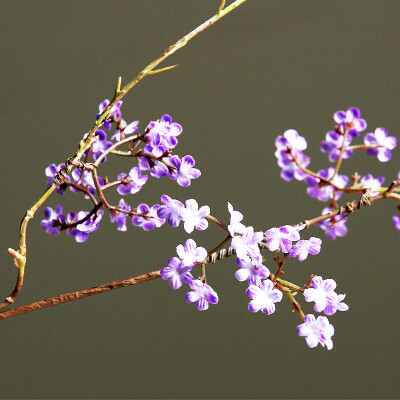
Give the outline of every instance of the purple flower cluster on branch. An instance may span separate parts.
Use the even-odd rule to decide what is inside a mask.
[[[303,322],[297,328],[298,335],[304,337],[309,347],[322,346],[332,350],[334,329],[326,317],[349,308],[343,301],[346,295],[335,293],[336,281],[313,275],[301,286],[281,278],[289,258],[303,262],[311,255],[320,254],[322,240],[313,236],[308,239],[300,238],[301,231],[317,224],[329,239],[346,236],[347,231],[346,222],[354,209],[350,202],[340,208],[337,202],[346,194],[359,195],[359,206],[371,203],[386,196],[400,200],[400,195],[396,185],[400,184],[400,174],[389,188],[382,187],[385,177],[374,178],[372,174],[361,176],[356,172],[350,177],[339,173],[342,161],[351,158],[355,150],[366,150],[367,154],[377,156],[379,161],[389,161],[397,140],[381,128],[377,128],[374,133],[366,133],[363,145],[353,145],[352,141],[368,127],[357,107],[334,113],[335,128],[326,134],[321,149],[335,165],[315,172],[308,168],[311,160],[304,152],[307,148],[307,140],[291,128],[275,140],[277,161],[282,170],[281,177],[287,182],[294,178],[307,184],[307,195],[329,204],[315,219],[295,225],[286,225],[271,228],[262,233],[243,223],[244,216],[228,202],[229,222],[225,223],[210,214],[210,208],[207,204],[200,207],[195,199],[188,199],[184,203],[165,194],[161,196],[161,204],[148,205],[143,203],[133,207],[121,198],[118,205],[110,205],[105,196],[105,190],[114,187],[121,196],[137,194],[151,177],[159,179],[166,176],[186,188],[200,175],[192,156],[172,155],[183,127],[164,114],[159,120],[150,122],[143,133],[132,135],[139,130],[138,120],[128,124],[122,119],[121,102],[114,106],[104,125],[105,130],[115,129],[110,142],[104,130],[96,130],[97,139],[85,153],[85,159],[57,189],[63,195],[68,187],[75,193],[80,192],[93,203],[91,212],[71,212],[64,216],[62,204],[54,210],[47,206],[42,226],[46,232],[57,236],[64,229],[79,242],[84,242],[98,227],[103,215],[103,207],[110,211],[111,222],[116,222],[120,231],[126,231],[128,216],[133,225],[146,231],[161,227],[166,222],[172,227],[179,227],[181,222],[186,233],[190,234],[195,230],[205,231],[211,221],[225,231],[226,237],[211,250],[201,247],[191,238],[176,246],[176,255],[170,258],[167,266],[160,271],[161,278],[168,281],[174,291],[186,286],[185,302],[196,304],[197,309],[203,311],[218,303],[220,297],[207,281],[206,265],[214,262],[222,255],[236,254],[238,268],[234,274],[239,282],[247,282],[246,294],[249,298],[248,311],[270,315],[276,311],[276,306],[287,294],[292,310],[298,312]],[[98,176],[98,168],[111,156],[130,157],[138,162],[128,173],[121,172],[113,182]],[[314,311],[326,316],[305,315],[295,296],[302,293],[306,302],[314,302]],[[50,183],[63,165],[51,164],[45,171]],[[400,231],[400,215],[393,215],[393,222]],[[109,105],[106,99],[99,107],[100,113]],[[261,253],[266,250],[272,251],[272,256],[264,258]],[[230,243],[229,251],[222,248]]]

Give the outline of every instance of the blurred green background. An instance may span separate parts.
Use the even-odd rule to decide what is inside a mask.
[[[173,292],[165,281],[159,280],[1,321],[0,394],[5,398],[395,398],[399,396],[398,353],[398,296],[400,235],[390,220],[395,211],[394,201],[384,201],[350,216],[348,236],[334,241],[323,240],[321,254],[302,263],[289,259],[284,278],[302,284],[313,273],[338,281],[338,293],[346,293],[350,311],[329,318],[335,327],[334,350],[310,349],[295,332],[301,318],[290,310],[288,298],[284,298],[273,315],[253,314],[247,310],[246,284],[235,280],[236,262],[231,258],[208,268],[208,281],[219,294],[220,303],[203,313],[184,301],[185,289]],[[349,1],[249,0],[161,65],[179,64],[179,68],[144,79],[124,100],[123,115],[128,122],[139,119],[142,127],[167,112],[185,128],[175,153],[193,155],[203,175],[185,190],[169,179],[151,180],[130,204],[158,203],[163,192],[181,200],[192,198],[210,206],[212,214],[227,222],[227,200],[245,215],[245,223],[261,230],[318,216],[325,204],[307,196],[303,182],[283,182],[274,155],[274,139],[289,128],[297,129],[308,141],[307,153],[312,159],[311,168],[316,171],[330,166],[326,155],[319,152],[320,141],[333,126],[333,112],[359,106],[371,132],[382,126],[399,138],[399,1]],[[61,163],[75,152],[79,139],[91,128],[101,100],[112,97],[117,76],[121,75],[125,84],[163,50],[217,12],[219,0],[97,1],[1,1],[1,97],[2,123],[1,170],[2,192],[0,291],[5,298],[11,292],[17,273],[5,249],[18,246],[19,221],[46,187],[45,166]],[[16,305],[129,277],[163,267],[187,236],[183,229],[163,228],[146,233],[129,225],[128,232],[122,234],[106,215],[99,231],[91,235],[86,243],[78,244],[65,234],[53,238],[40,228],[42,208],[28,226],[28,262],[24,287]],[[344,163],[341,173],[367,173],[393,180],[399,170],[399,149],[394,150],[391,163],[383,164],[361,153]],[[46,204],[53,207],[63,201],[65,211],[86,209],[88,202],[71,192],[61,198],[56,192]],[[211,248],[225,235],[213,226],[208,231],[192,234],[198,244]],[[132,167],[131,160],[111,159],[103,168],[110,178]],[[316,226],[304,235],[325,237]],[[312,305],[302,302],[305,313],[312,312]]]

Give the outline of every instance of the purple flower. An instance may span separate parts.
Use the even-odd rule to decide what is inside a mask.
[[[184,207],[180,201],[173,199],[167,195],[161,195],[161,202],[165,205],[163,205],[158,209],[157,213],[160,218],[167,219],[168,224],[173,227],[178,227],[181,220],[179,216],[181,211]]]
[[[336,282],[332,279],[328,279],[324,280],[319,276],[314,276],[311,282],[312,288],[304,289],[304,297],[307,302],[315,302],[314,310],[317,312],[320,312],[324,310],[325,314],[332,315],[328,312],[335,313],[331,311],[332,304],[339,304],[338,300],[337,295],[334,291],[336,287]],[[344,298],[342,296],[341,300]],[[331,308],[326,308],[329,306]]]
[[[151,121],[146,129],[150,129],[150,132],[145,136],[151,139],[151,142],[155,141],[159,141],[168,148],[171,149],[175,147],[178,142],[175,136],[179,136],[182,132],[182,126],[177,123],[172,123],[172,119],[168,114],[164,114],[159,121]]]
[[[319,316],[316,320],[313,314],[307,314],[304,319],[304,323],[296,327],[298,335],[306,337],[306,342],[309,347],[312,348],[316,347],[319,342],[324,348],[326,344],[326,346],[329,351],[333,348],[333,343],[331,338],[334,334],[334,329],[333,325],[329,324],[327,317],[323,316]]]
[[[134,194],[141,190],[142,186],[146,183],[148,179],[147,175],[142,176],[140,168],[134,166],[130,171],[128,176],[124,173],[118,174],[118,180],[125,181],[129,182],[127,184],[123,183],[118,186],[117,190],[119,194],[123,195],[130,194]]]
[[[378,146],[374,148],[367,149],[367,154],[371,156],[377,156],[378,160],[382,162],[388,162],[391,158],[391,151],[396,147],[397,143],[396,137],[392,136],[388,136],[388,131],[384,128],[376,128],[375,133],[367,133],[364,138],[365,145],[370,146]]]
[[[71,174],[75,184],[78,184],[84,187],[94,195],[96,192],[96,190],[92,175],[88,170],[84,170],[82,175],[82,170],[80,169],[74,169]],[[78,193],[81,191],[71,186],[70,185],[70,190],[74,192]],[[101,177],[98,177],[99,184],[102,185],[105,183]],[[85,198],[89,198],[89,197],[86,193],[84,196]]]
[[[277,289],[274,289],[274,285],[271,280],[267,279],[267,280],[262,281],[260,286],[250,285],[246,291],[247,296],[252,298],[247,308],[252,312],[257,312],[260,310],[264,313],[268,314],[272,314],[275,310],[275,303],[281,301],[282,297],[282,292]]]
[[[126,126],[126,122],[123,119],[120,123],[121,129],[123,129],[124,135],[126,136],[131,134],[137,131],[139,127],[139,121],[134,121],[130,124]],[[117,142],[121,140],[121,131],[118,129],[111,138],[111,140],[115,140]]]
[[[345,147],[343,154],[343,159],[347,159],[351,157],[353,153],[353,150],[346,150],[347,147],[350,146],[352,139],[352,135],[347,135],[345,143],[344,142],[344,135],[334,131],[331,131],[326,134],[326,140],[322,142],[321,147],[321,151],[325,153],[329,153],[329,161],[333,162],[338,160],[343,144]]]
[[[400,232],[400,216],[394,215],[392,218],[394,224],[397,230],[398,229]]]
[[[179,215],[180,219],[184,221],[184,230],[189,234],[193,232],[194,228],[198,230],[203,230],[207,229],[208,225],[208,220],[207,222],[206,217],[210,215],[210,210],[209,206],[205,205],[198,209],[198,205],[197,201],[193,199],[190,199],[185,201],[186,207],[182,208]]]
[[[66,164],[62,163],[57,166],[53,163],[46,168],[45,171],[46,176],[49,178],[47,182],[47,186],[51,185],[54,179],[54,178],[57,174],[65,165]],[[60,194],[64,194],[65,190],[65,186],[63,185],[58,185],[55,190]],[[70,181],[70,180],[69,176],[65,176],[65,181]]]
[[[58,235],[60,232],[56,224],[59,219],[62,221],[66,219],[65,218],[62,214],[63,207],[62,205],[58,205],[54,211],[51,207],[46,207],[44,211],[44,217],[46,218],[41,221],[41,225],[44,231],[50,234],[54,235]]]
[[[181,160],[176,154],[169,159],[170,164],[176,168],[176,170],[170,174],[171,179],[176,180],[179,186],[186,187],[191,184],[191,179],[197,179],[201,174],[200,170],[193,168],[195,161],[193,157],[189,155],[184,156]]]
[[[262,257],[263,256],[259,255],[254,257],[250,260],[243,260],[238,258],[237,263],[241,268],[237,270],[235,274],[236,278],[240,281],[244,281],[247,279],[249,284],[259,286],[261,283],[261,278],[269,278],[270,272],[268,268],[262,264]]]
[[[293,129],[288,129],[290,130],[285,131],[283,136],[278,136],[276,140],[275,139],[275,144],[277,148],[277,152],[282,149],[285,150],[289,147],[294,155],[300,153],[307,148],[307,143],[304,137],[300,136],[297,131]],[[278,159],[280,153],[275,153]]]
[[[297,180],[302,181],[306,177],[306,173],[299,168],[296,164],[291,156],[287,154],[285,150],[279,150],[280,155],[278,158],[278,164],[282,169],[280,176],[286,181],[292,181],[293,177]],[[305,169],[310,163],[310,158],[301,153],[300,153],[296,155],[297,162]],[[278,154],[278,149],[277,151],[275,154]]]
[[[239,211],[235,211],[234,212],[233,207],[228,201],[228,209],[231,215],[230,223],[228,226],[228,230],[231,236],[234,237],[236,232],[237,233],[242,234],[245,228],[245,226],[240,222],[243,220],[243,216]]]
[[[300,235],[297,229],[289,225],[287,225],[277,228],[271,228],[264,233],[268,240],[267,242],[267,246],[270,251],[275,251],[280,248],[282,252],[287,253],[291,250],[292,246],[292,241],[296,241],[300,239]]]
[[[333,117],[339,128],[341,133],[345,133],[346,129],[350,128],[349,129],[348,135],[352,137],[360,136],[359,135],[360,132],[366,129],[367,125],[365,120],[360,118],[361,114],[359,108],[351,107],[346,112],[342,111],[336,112]]]
[[[163,280],[170,280],[169,282],[170,286],[173,290],[177,290],[181,287],[183,283],[190,284],[194,278],[190,272],[192,268],[191,266],[183,266],[181,260],[175,257],[169,259],[168,263],[168,267],[162,269],[160,273]]]
[[[185,302],[196,302],[196,306],[198,310],[202,311],[203,310],[207,310],[209,306],[209,303],[214,304],[218,304],[218,296],[216,292],[208,285],[199,280],[193,280],[189,285],[192,291],[186,294]]]
[[[111,222],[117,222],[118,224],[118,230],[121,231],[125,231],[127,230],[126,223],[126,219],[128,216],[128,214],[123,212],[116,211],[112,211],[111,215]],[[119,208],[123,210],[130,211],[131,209],[130,205],[127,205],[123,199],[120,199],[119,204]]]
[[[247,260],[251,257],[257,257],[260,253],[259,244],[263,238],[263,232],[254,232],[253,226],[249,226],[244,229],[242,235],[236,236],[232,238],[231,247],[236,250],[237,257],[243,260]]]
[[[164,176],[169,175],[169,171],[167,166],[163,163],[169,161],[170,157],[162,157],[165,153],[167,149],[164,145],[159,145],[155,146],[148,144],[143,148],[143,156],[140,157],[138,165],[141,170],[144,171],[149,170],[152,176],[158,179]],[[164,162],[162,162],[153,158],[148,158],[144,155],[149,155],[153,156],[157,158],[161,158]]]
[[[111,112],[111,116],[113,116],[116,120],[120,120],[121,118],[121,113],[120,108],[122,104],[122,101],[119,101],[112,107]],[[97,120],[109,104],[111,102],[107,99],[106,99],[101,103],[99,105],[99,112],[96,116],[96,120]],[[105,129],[109,130],[111,128],[112,118],[108,118],[104,123],[104,125]]]
[[[347,233],[347,228],[345,224],[347,221],[347,217],[339,216],[334,217],[320,222],[317,224],[324,230],[327,237],[332,240],[336,239],[336,237],[344,237]],[[333,210],[329,208],[324,208],[321,215],[329,213]]]
[[[144,214],[146,217],[137,215],[132,217],[132,224],[135,226],[142,227],[146,231],[153,230],[156,226],[157,228],[164,225],[165,219],[158,217],[157,212],[161,205],[156,204],[149,208],[146,204],[142,203],[137,208],[137,213]]]
[[[345,294],[339,294],[333,293],[327,296],[328,303],[323,312],[327,315],[331,315],[335,314],[337,310],[342,311],[346,311],[349,309],[348,305],[342,302],[346,296]]]
[[[379,194],[379,190],[385,179],[384,177],[373,178],[372,174],[368,174],[361,178],[359,185],[356,186],[363,189],[369,189],[371,193],[371,195],[374,195]]]
[[[98,136],[100,138],[93,142],[91,146],[91,155],[95,161],[110,147],[113,146],[111,142],[107,141],[107,137],[106,133],[102,130],[97,130],[94,136]],[[106,157],[104,157],[101,162],[102,163],[106,161]],[[84,153],[85,156],[88,152],[88,150],[87,149]],[[84,138],[86,138],[88,134],[87,132],[84,136]]]
[[[101,221],[104,212],[101,210],[96,213],[98,214],[92,216],[82,224],[78,224],[76,227],[67,229],[67,234],[76,238],[74,239],[79,243],[85,242],[89,235],[89,233],[93,232],[98,229],[99,222]],[[68,223],[72,223],[81,220],[86,217],[90,213],[83,211],[81,211],[77,214],[73,212],[68,213],[67,220]]]
[[[312,197],[316,198],[321,201],[327,201],[333,198],[334,186],[320,184],[320,179],[312,176],[308,176],[306,180],[310,186],[307,190],[307,193]],[[344,175],[340,175],[336,174],[331,183],[340,188],[344,188],[348,182],[348,177]],[[321,169],[317,174],[329,181],[334,174],[335,168],[330,166],[326,171]],[[340,199],[342,195],[342,192],[336,192],[335,199],[336,200]]]
[[[192,239],[188,239],[185,244],[185,246],[181,245],[181,244],[176,247],[177,254],[182,261],[183,266],[187,266],[192,267],[194,266],[196,262],[204,262],[207,256],[207,252],[205,248],[201,247],[197,247],[196,242]]]
[[[312,237],[308,240],[299,240],[292,248],[289,253],[289,257],[298,257],[299,261],[304,261],[307,257],[309,253],[313,255],[319,254],[321,247],[322,240],[318,238]]]

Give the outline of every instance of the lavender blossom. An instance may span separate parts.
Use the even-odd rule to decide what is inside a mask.
[[[359,108],[352,107],[346,111],[339,111],[335,113],[333,117],[339,128],[341,133],[345,133],[346,129],[349,129],[348,135],[351,137],[359,136],[359,133],[366,129],[367,125],[364,119],[360,118],[361,114]]]
[[[249,311],[253,312],[257,312],[260,310],[267,315],[272,314],[275,310],[275,303],[281,301],[282,297],[282,292],[277,289],[274,289],[274,285],[271,280],[267,279],[267,280],[262,281],[260,286],[250,285],[246,291],[247,296],[252,298],[248,306]]]
[[[155,146],[148,144],[143,148],[143,155],[140,157],[138,165],[141,170],[144,171],[149,170],[151,175],[155,178],[159,179],[163,176],[168,176],[169,172],[168,168],[164,163],[171,158],[167,157],[162,157],[168,149],[164,145],[159,145]],[[154,157],[159,158],[165,162],[162,162],[153,158],[148,158],[144,155],[150,155]]]
[[[208,285],[199,280],[193,280],[189,285],[192,291],[186,294],[185,302],[196,302],[196,306],[198,310],[202,311],[208,309],[209,303],[214,304],[218,304],[218,296],[216,292]]]
[[[231,215],[230,223],[228,226],[228,230],[231,236],[234,237],[236,232],[237,233],[242,234],[245,228],[245,226],[240,222],[243,220],[243,216],[239,211],[235,211],[234,212],[233,207],[228,201],[228,209]]]
[[[119,194],[123,195],[130,194],[134,194],[141,190],[142,186],[146,183],[148,179],[147,175],[142,176],[140,168],[134,166],[130,171],[128,176],[124,173],[118,174],[118,180],[125,181],[129,182],[127,184],[123,183],[118,186],[117,190]]]
[[[111,112],[111,116],[113,116],[117,121],[121,119],[121,113],[120,108],[122,104],[122,101],[119,101],[112,107]],[[96,116],[96,120],[97,120],[109,104],[111,102],[107,99],[106,99],[101,103],[99,105],[99,112]],[[110,118],[105,121],[103,125],[105,129],[109,130],[111,128],[112,118]]]
[[[67,234],[71,236],[75,237],[76,242],[81,243],[85,242],[89,235],[89,233],[93,232],[98,229],[99,222],[101,221],[104,212],[101,210],[96,213],[98,214],[92,216],[87,220],[83,223],[79,224],[76,227],[67,229]],[[67,219],[67,223],[72,223],[83,219],[90,213],[83,211],[81,211],[77,214],[73,212],[68,213]]]
[[[117,222],[119,231],[125,231],[127,230],[126,223],[126,219],[129,215],[127,213],[116,211],[118,212],[112,211],[110,216],[111,218],[111,222]],[[131,209],[130,205],[126,204],[124,200],[120,198],[119,204],[119,208],[126,211],[130,211]]]
[[[231,243],[231,247],[235,249],[238,258],[243,260],[247,260],[251,257],[257,257],[260,253],[259,244],[263,238],[263,232],[254,232],[253,226],[250,226],[245,228],[242,235],[234,236]]]
[[[270,272],[268,268],[262,264],[262,257],[263,256],[259,255],[254,257],[250,260],[243,260],[238,258],[237,263],[241,268],[236,271],[235,276],[239,281],[243,281],[247,280],[250,285],[254,285],[259,286],[261,283],[261,278],[269,278]]]
[[[178,227],[181,220],[179,216],[181,211],[184,207],[180,201],[173,199],[167,195],[161,196],[161,201],[164,205],[160,206],[157,212],[158,216],[161,218],[167,219],[168,224],[173,227]]]
[[[198,202],[194,199],[190,199],[185,202],[186,206],[180,210],[179,218],[184,222],[184,230],[189,234],[193,232],[194,228],[198,230],[206,230],[208,226],[208,222],[205,218],[210,215],[210,210],[209,206],[205,205],[198,209]]]
[[[344,237],[347,233],[347,228],[345,224],[347,221],[347,217],[340,216],[336,216],[326,220],[322,221],[317,224],[325,231],[326,237],[334,241],[337,237]],[[321,215],[328,214],[333,210],[328,207],[324,208]]]
[[[282,169],[280,176],[286,181],[290,181],[294,178],[297,180],[302,181],[307,176],[305,172],[296,165],[292,156],[288,155],[285,150],[281,150],[275,153],[275,155],[280,154],[277,157],[278,164]],[[300,164],[302,168],[306,168],[310,163],[310,158],[301,153],[296,155],[296,161]]]
[[[348,305],[342,302],[346,296],[345,294],[339,294],[333,293],[327,296],[328,303],[323,312],[327,315],[331,315],[335,314],[337,310],[342,311],[346,311],[349,309]]]
[[[182,126],[177,123],[172,123],[172,119],[168,114],[164,114],[159,121],[151,121],[146,129],[150,129],[150,132],[145,136],[151,139],[151,142],[160,140],[163,145],[170,149],[174,148],[178,142],[176,138],[178,136],[182,133]]]
[[[316,198],[321,201],[327,201],[333,198],[334,187],[330,185],[320,185],[321,182],[320,179],[312,176],[308,176],[306,180],[310,186],[307,190],[307,193],[312,197]],[[345,175],[339,175],[337,173],[331,181],[332,184],[340,188],[344,188],[347,184],[349,178]],[[329,167],[326,171],[321,169],[317,174],[329,181],[335,172],[335,167]],[[336,200],[340,199],[342,195],[342,192],[336,192],[335,199]]]
[[[179,289],[183,283],[189,284],[193,281],[193,277],[190,272],[192,268],[191,266],[183,266],[181,261],[176,257],[174,257],[169,259],[168,263],[168,267],[161,270],[160,274],[163,280],[170,280],[169,283],[170,287],[174,290]]]
[[[366,146],[377,146],[379,147],[367,149],[367,154],[371,156],[377,156],[378,160],[382,162],[388,162],[391,158],[391,152],[397,145],[397,141],[396,137],[392,136],[388,136],[388,131],[384,128],[376,128],[375,133],[367,133],[364,138],[364,142]]]
[[[356,186],[363,189],[369,189],[371,195],[375,195],[379,194],[379,190],[385,179],[384,177],[373,178],[372,174],[368,174],[361,178],[360,183]]]
[[[319,254],[321,247],[322,240],[318,238],[312,237],[308,240],[299,240],[292,248],[289,253],[289,257],[298,257],[299,261],[304,261],[307,257],[309,253],[313,255]]]
[[[277,228],[272,228],[266,231],[265,235],[268,240],[267,242],[267,246],[270,251],[275,251],[280,248],[282,252],[287,253],[292,249],[292,242],[300,239],[300,235],[297,229],[289,225],[287,225]]]
[[[347,159],[351,157],[353,153],[353,149],[346,150],[346,148],[350,146],[352,139],[352,135],[347,135],[344,142],[344,135],[334,131],[331,131],[326,134],[326,140],[323,141],[321,145],[321,151],[325,153],[329,153],[329,159],[332,163],[338,160],[341,150],[344,145],[345,149],[343,153],[343,159]]]
[[[181,245],[181,244],[176,247],[177,254],[182,261],[182,265],[186,267],[194,267],[196,262],[204,262],[207,256],[207,252],[205,248],[201,247],[197,247],[196,242],[192,239],[188,239],[185,244],[185,246]]]
[[[121,130],[122,128],[125,136],[130,135],[138,130],[139,126],[139,121],[134,121],[128,125],[125,124],[127,123],[123,120],[120,122]],[[115,140],[117,142],[121,140],[121,133],[120,129],[117,129],[114,134],[111,138],[111,140]]]
[[[307,314],[304,319],[304,323],[298,326],[297,327],[297,332],[299,336],[306,337],[306,342],[309,347],[312,348],[316,347],[319,343],[324,347],[326,346],[329,351],[333,348],[333,343],[331,338],[334,334],[334,329],[333,325],[329,324],[327,317],[323,316],[319,316],[316,320],[313,314]]]
[[[285,131],[283,136],[278,136],[275,141],[275,144],[277,148],[277,153],[281,150],[285,150],[289,147],[294,155],[296,155],[300,153],[307,148],[307,143],[304,137],[300,136],[297,131],[293,129],[288,129],[290,130]],[[276,157],[279,158],[279,154],[275,153]]]
[[[161,205],[156,204],[149,208],[147,204],[141,203],[137,208],[137,213],[144,214],[145,216],[136,215],[132,217],[132,223],[134,226],[141,227],[146,231],[148,231],[161,226],[165,223],[165,219],[158,217],[157,212]]]
[[[95,132],[94,136],[98,136],[100,138],[98,139],[92,143],[91,148],[91,152],[90,154],[93,158],[95,162],[108,148],[112,146],[111,142],[107,141],[107,137],[106,133],[102,130],[100,130],[100,129]],[[106,161],[106,157],[104,157],[101,162],[102,163]],[[84,155],[86,156],[89,150],[85,150]],[[88,134],[86,132],[83,138],[87,138]]]
[[[394,224],[396,228],[396,229],[400,231],[400,216],[394,215],[392,218]]]
[[[66,219],[65,218],[62,214],[63,207],[62,205],[58,205],[54,211],[51,207],[46,207],[44,211],[44,217],[45,217],[41,222],[42,229],[46,232],[52,235],[59,235],[60,232],[57,225],[57,221],[60,220],[62,221]]]
[[[169,159],[171,165],[177,169],[170,174],[171,179],[176,180],[179,186],[186,187],[191,184],[191,179],[197,179],[201,174],[200,170],[193,168],[195,161],[193,157],[189,155],[184,156],[181,160],[176,154]]]

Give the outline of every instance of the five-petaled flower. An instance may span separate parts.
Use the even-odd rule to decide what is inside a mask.
[[[247,308],[252,312],[257,312],[260,310],[264,313],[268,314],[272,314],[275,310],[275,303],[281,301],[283,295],[281,291],[274,288],[274,285],[272,281],[268,279],[261,282],[260,286],[250,285],[246,291],[247,296],[252,298]]]
[[[199,280],[193,280],[189,285],[192,291],[186,294],[186,299],[185,297],[186,302],[196,302],[196,306],[198,310],[202,311],[208,309],[209,303],[214,304],[218,304],[218,296],[216,292],[208,285]]]
[[[329,351],[333,348],[333,343],[331,338],[334,334],[334,329],[333,325],[329,324],[327,317],[323,316],[319,316],[316,320],[313,314],[307,314],[304,319],[304,323],[297,327],[297,331],[298,335],[306,337],[306,342],[309,347],[312,348],[316,347],[319,343],[324,347],[326,346]]]

